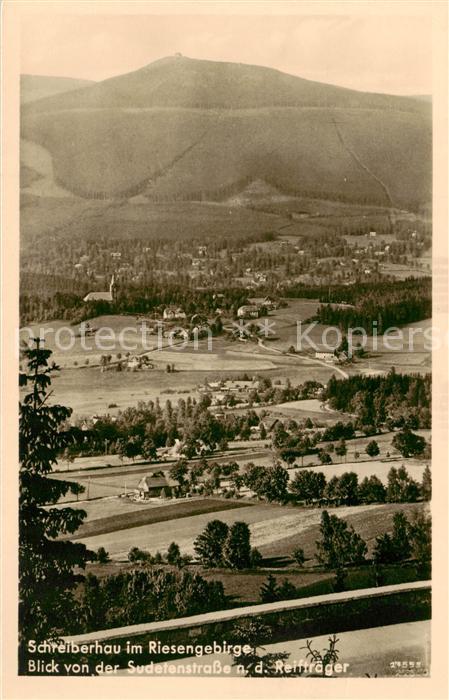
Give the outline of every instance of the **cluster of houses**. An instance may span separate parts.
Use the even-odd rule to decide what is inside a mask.
[[[249,319],[258,318],[261,316],[265,315],[270,311],[275,310],[279,308],[279,304],[277,300],[270,296],[267,296],[260,300],[256,300],[249,304],[243,305],[237,309],[237,317],[243,319]]]
[[[328,363],[343,363],[347,362],[348,358],[348,354],[344,351],[333,352],[325,351],[315,351],[315,359],[323,360]]]
[[[182,321],[187,319],[187,316],[183,309],[178,306],[172,305],[165,308],[163,312],[163,319],[169,321]]]
[[[230,380],[209,381],[202,385],[198,389],[200,394],[206,394],[211,396],[211,406],[217,406],[226,405],[232,397],[233,404],[247,404],[249,401],[249,396],[251,391],[258,388],[258,380],[254,379],[244,380]]]

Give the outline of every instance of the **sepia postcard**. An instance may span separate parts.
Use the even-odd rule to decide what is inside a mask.
[[[448,2],[356,0],[352,2],[8,1],[2,6],[2,682],[4,699],[97,698],[447,698],[448,324],[447,116]]]

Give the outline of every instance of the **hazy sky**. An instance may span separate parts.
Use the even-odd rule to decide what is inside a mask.
[[[428,18],[416,16],[401,17],[316,16],[240,16],[191,15],[187,16],[135,15],[68,15],[56,14],[50,19],[42,13],[23,21],[21,37],[21,73],[64,76],[98,80],[135,70],[159,58],[179,52],[188,57],[264,65],[313,80],[332,83],[356,89],[401,94],[430,94],[432,90],[431,71],[431,27]]]

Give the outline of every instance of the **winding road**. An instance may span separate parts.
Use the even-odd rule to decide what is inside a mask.
[[[334,365],[330,365],[326,362],[315,358],[303,357],[292,353],[286,352],[274,346],[267,347],[262,339],[258,339],[258,345],[266,351],[268,352],[272,352],[296,359],[302,364],[311,365],[317,364],[323,366],[327,369],[331,371],[332,370],[340,374],[343,378],[348,379],[350,375],[345,371],[339,367]]]

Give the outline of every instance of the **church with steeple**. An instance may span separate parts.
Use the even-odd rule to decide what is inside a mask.
[[[117,287],[117,283],[115,279],[115,275],[112,275],[111,281],[109,287],[109,291],[90,292],[83,298],[84,302],[93,301],[102,301],[115,302],[117,298],[117,293],[118,289]]]

